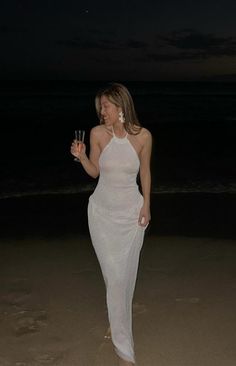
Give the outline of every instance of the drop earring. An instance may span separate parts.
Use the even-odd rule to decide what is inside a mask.
[[[119,120],[121,123],[125,123],[124,113],[121,111],[119,113]]]

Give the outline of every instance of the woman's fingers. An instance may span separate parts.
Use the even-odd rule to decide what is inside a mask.
[[[70,150],[72,155],[78,158],[80,158],[81,154],[85,154],[86,148],[85,144],[83,143],[79,143],[74,141],[71,145],[71,149]]]
[[[141,224],[144,225],[146,224],[146,218],[143,216],[141,220]]]
[[[74,142],[73,142],[71,146],[71,149],[70,150],[72,155],[76,156],[77,157],[78,152],[79,152],[77,144]]]
[[[146,222],[147,224],[145,216],[144,217],[143,215],[139,217],[139,225],[142,226],[146,226]]]

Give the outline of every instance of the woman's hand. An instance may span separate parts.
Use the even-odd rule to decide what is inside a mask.
[[[138,222],[140,226],[145,227],[149,224],[149,222],[151,219],[150,208],[149,206],[144,204],[141,209],[140,211],[139,218]]]
[[[71,146],[71,148],[70,150],[72,155],[77,158],[81,161],[86,158],[86,147],[84,143],[78,143],[78,141],[74,140]]]

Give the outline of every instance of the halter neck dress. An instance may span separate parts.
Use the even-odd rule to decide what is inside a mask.
[[[132,302],[136,279],[140,252],[143,243],[145,228],[139,225],[138,221],[140,210],[143,204],[143,197],[140,192],[137,183],[137,175],[139,171],[140,163],[137,153],[128,138],[128,132],[124,138],[118,138],[112,129],[113,136],[100,155],[99,162],[100,174],[98,183],[93,193],[89,198],[88,211],[88,220],[90,235],[102,272],[106,287],[106,296],[109,320],[111,331],[111,337],[115,350],[120,357],[127,361],[135,363],[132,329]]]

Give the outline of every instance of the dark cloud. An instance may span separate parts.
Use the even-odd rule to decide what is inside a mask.
[[[188,60],[197,61],[213,57],[232,56],[236,56],[236,38],[232,37],[221,37],[211,34],[206,34],[190,29],[183,29],[185,30],[174,31],[166,35],[158,35],[156,42],[156,46],[161,50],[158,52],[153,52],[148,55],[148,59],[157,62],[186,61]]]
[[[183,49],[187,50],[189,49],[194,50],[192,49],[199,50],[206,50],[218,48],[225,48],[235,46],[235,42],[236,40],[231,37],[218,37],[212,34],[206,34],[192,30],[182,30],[180,31],[175,31],[168,35],[162,38],[166,43],[168,45],[175,47],[179,49]]]
[[[206,55],[203,53],[199,53],[183,52],[179,52],[181,53],[172,54],[174,53],[167,54],[169,53],[157,54],[153,53],[148,55],[148,59],[157,62],[165,62],[184,61],[198,61],[204,59],[206,59]]]

